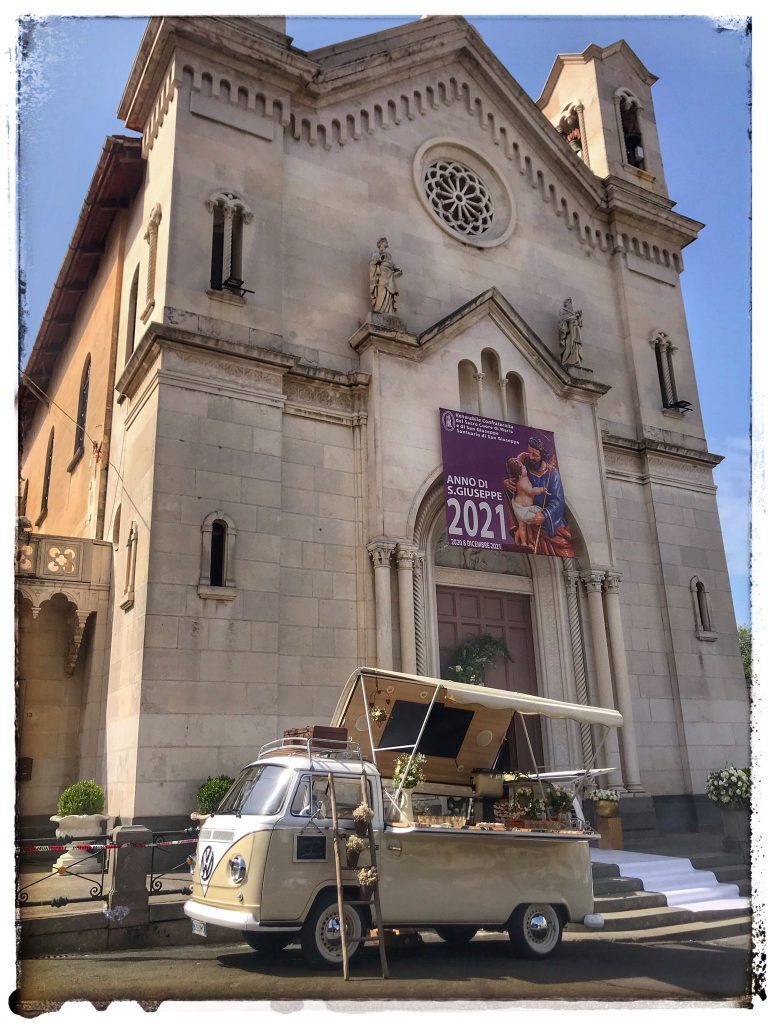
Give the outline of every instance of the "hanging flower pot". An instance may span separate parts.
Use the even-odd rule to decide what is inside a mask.
[[[365,803],[361,803],[354,810],[352,815],[356,834],[360,837],[367,838],[368,834],[368,827],[373,817],[373,810]]]
[[[355,835],[348,838],[345,845],[345,849],[348,867],[353,868],[357,867],[361,852],[365,849],[366,845],[365,841],[359,835]]]
[[[373,867],[364,867],[359,870],[357,875],[361,893],[361,899],[368,900],[372,898],[378,878],[377,870]]]

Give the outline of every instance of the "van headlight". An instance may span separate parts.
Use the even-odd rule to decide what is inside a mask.
[[[240,884],[245,881],[246,873],[246,861],[241,855],[237,855],[229,860],[229,868],[230,878],[233,883]]]

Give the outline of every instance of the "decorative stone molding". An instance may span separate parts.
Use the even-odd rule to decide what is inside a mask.
[[[620,590],[622,575],[616,572],[606,572],[604,579],[604,584],[605,592],[611,594],[618,594]]]
[[[169,69],[157,92],[155,101],[145,122],[142,134],[142,157],[146,160],[152,148],[162,126],[169,109],[181,84],[181,79],[177,78],[175,61],[172,61]]]
[[[146,278],[146,287],[145,308],[140,317],[142,322],[146,323],[155,305],[154,293],[155,289],[157,250],[157,240],[159,225],[162,218],[161,206],[158,202],[151,211],[144,239],[148,243],[149,249],[148,262]]]
[[[138,527],[135,521],[131,523],[126,546],[126,558],[124,592],[119,606],[126,611],[134,606],[137,546],[138,540]]]

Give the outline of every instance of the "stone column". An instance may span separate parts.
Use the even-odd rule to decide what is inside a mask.
[[[578,604],[578,572],[566,568],[564,572],[566,591],[566,595],[577,699],[579,703],[586,705],[590,704],[586,678],[586,668],[584,658],[582,628]],[[591,727],[588,723],[580,723],[582,753],[584,764],[590,763],[595,755]]]
[[[398,584],[400,645],[401,655],[401,672],[412,674],[417,672],[415,629],[414,583],[414,568],[417,550],[415,545],[398,543],[396,550],[396,560]]]
[[[602,588],[605,572],[587,569],[579,575],[587,594],[591,634],[597,680],[597,688],[600,707],[615,709],[612,685],[609,654],[602,600]],[[610,728],[599,759],[602,767],[616,767],[616,774],[620,774],[620,764],[618,744],[615,730]]]
[[[502,412],[502,419],[505,421],[509,421],[507,397],[507,377],[500,377],[498,382]]]
[[[624,723],[620,733],[621,747],[623,753],[624,781],[627,790],[631,792],[642,792],[643,788],[641,783],[630,689],[620,610],[619,591],[621,574],[610,572],[605,575],[605,609],[618,707]]]
[[[382,538],[371,542],[367,547],[374,569],[377,668],[392,670],[393,665],[392,658],[392,617],[390,583],[390,562],[396,545]]]
[[[428,675],[427,666],[427,660],[426,615],[424,585],[424,555],[417,554],[414,560],[413,576],[414,580],[414,621],[415,643],[416,673],[422,675]]]
[[[480,417],[484,415],[484,395],[483,391],[485,376],[484,372],[479,372],[472,375],[477,384],[478,400],[478,409]]]
[[[235,212],[233,207],[227,204],[223,206],[223,248],[222,271],[222,285],[231,277],[232,259],[233,221]]]
[[[585,164],[589,167],[590,165],[586,130],[584,114],[584,106],[580,103],[574,108],[577,116],[581,139],[582,150],[581,151],[581,156]]]

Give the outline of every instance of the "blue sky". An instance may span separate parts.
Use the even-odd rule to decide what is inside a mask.
[[[469,18],[518,83],[536,99],[558,52],[579,52],[592,42],[605,45],[623,37],[659,80],[652,90],[668,187],[678,211],[707,224],[699,239],[684,252],[686,268],[682,283],[709,448],[727,457],[715,473],[737,621],[748,622],[750,369],[749,270],[750,247],[749,44],[742,23],[698,17],[490,17]],[[114,115],[146,23],[145,19],[85,17],[37,20],[29,33],[20,84],[19,183],[21,260],[27,283],[27,350],[35,336],[106,135],[126,131]],[[307,49],[400,24],[409,18],[289,17],[287,26],[296,46]]]

